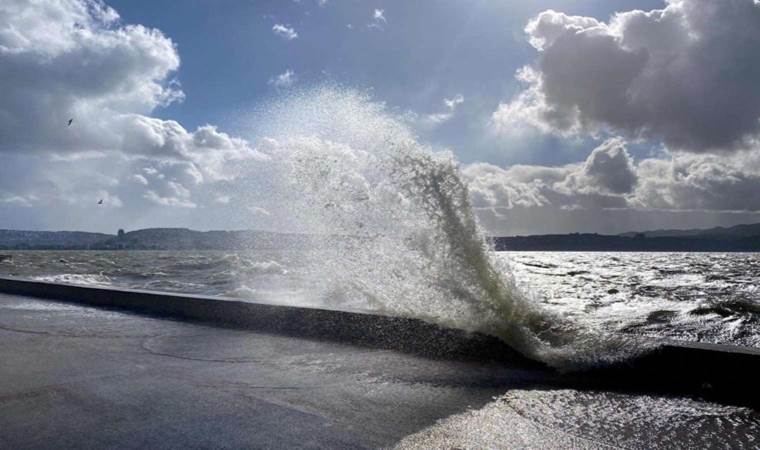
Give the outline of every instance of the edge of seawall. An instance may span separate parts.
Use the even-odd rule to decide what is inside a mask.
[[[537,367],[544,366],[526,359],[496,338],[487,335],[442,327],[416,319],[386,316],[365,312],[354,312],[272,304],[219,297],[149,291],[114,287],[102,287],[44,282],[12,277],[0,277],[0,292],[10,294],[68,302],[104,308],[119,309],[147,315],[198,322],[212,325],[341,342],[348,344],[403,351],[431,357],[441,357],[474,360],[517,360]]]
[[[642,357],[597,369],[561,374],[548,369],[545,365],[525,358],[495,337],[443,327],[417,319],[394,317],[364,312],[354,312],[250,302],[220,297],[167,293],[111,287],[99,287],[43,282],[11,277],[0,277],[0,292],[4,293],[134,312],[140,314],[297,337],[334,341],[352,345],[400,351],[427,357],[453,359],[484,363],[501,363],[541,374],[530,377],[531,383],[545,386],[595,390],[602,389],[631,392],[698,396],[717,401],[760,407],[760,391],[756,387],[756,381],[760,375],[760,350],[727,345],[680,342],[666,342]]]

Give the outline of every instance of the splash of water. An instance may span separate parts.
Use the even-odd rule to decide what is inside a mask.
[[[311,257],[324,282],[320,295],[325,303],[335,307],[367,309],[387,314],[414,317],[446,326],[495,335],[526,355],[560,368],[570,368],[628,357],[631,347],[619,338],[603,337],[556,317],[541,308],[537,299],[517,288],[504,258],[495,258],[471,207],[467,185],[463,182],[453,156],[420,143],[404,122],[363,94],[332,86],[299,93],[272,106],[266,120],[260,121],[258,132],[265,136],[259,142],[259,150],[270,155],[271,175],[275,182],[270,193],[301,231],[322,237]]]

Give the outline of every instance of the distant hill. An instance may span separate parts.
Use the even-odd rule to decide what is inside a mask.
[[[125,233],[121,230],[115,235],[101,233],[0,230],[0,250],[28,249],[37,250],[80,250],[84,249],[101,250],[222,250],[296,248],[306,245],[312,238],[302,235],[246,230],[232,231],[197,231],[184,228],[150,228]],[[660,230],[624,233],[619,235],[605,235],[584,233],[502,237],[490,238],[496,250],[533,251],[715,251],[735,252],[739,251],[760,252],[760,224],[749,224],[725,228],[721,227],[701,230]]]
[[[731,227],[717,227],[709,229],[668,230],[662,230],[648,231],[639,233],[633,232],[623,233],[618,236],[630,237],[634,237],[638,235],[643,235],[648,238],[659,237],[678,237],[701,238],[733,239],[760,236],[760,224],[744,224]]]
[[[290,234],[246,230],[236,231],[210,231],[204,232],[181,228],[152,228],[126,232],[120,231],[116,235],[80,232],[52,232],[0,230],[0,249],[7,250],[20,249],[44,250],[80,250],[84,249],[99,250],[232,250],[252,248],[279,248],[287,246],[303,245],[307,237]]]
[[[176,250],[235,249],[241,246],[240,232],[218,231],[201,232],[183,228],[152,228],[133,231],[115,236],[95,244],[97,249]]]
[[[55,232],[45,231],[0,230],[0,249],[85,249],[116,236],[100,233],[79,232],[61,231]]]
[[[685,251],[760,252],[760,224],[747,224],[727,228],[721,227],[709,229],[663,230],[624,233],[617,235],[583,234],[566,234],[502,237],[492,238],[497,250],[533,251]]]

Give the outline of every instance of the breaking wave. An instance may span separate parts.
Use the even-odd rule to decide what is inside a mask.
[[[470,204],[468,188],[451,153],[435,149],[420,142],[405,123],[363,93],[331,86],[298,93],[272,104],[257,121],[258,150],[270,156],[267,165],[273,183],[267,193],[277,200],[267,208],[279,208],[291,227],[322,237],[314,245],[310,259],[313,271],[320,273],[322,302],[331,306],[367,309],[385,314],[417,318],[446,326],[495,335],[523,354],[564,370],[623,359],[644,350],[641,345],[625,338],[607,336],[581,327],[541,308],[538,297],[517,287],[507,262],[493,254]]]
[[[109,286],[111,283],[109,277],[103,275],[66,273],[61,274],[31,277],[33,279],[39,281],[53,283],[74,284],[90,286]]]

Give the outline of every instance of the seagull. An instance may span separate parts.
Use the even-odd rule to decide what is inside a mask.
[[[104,204],[103,203],[103,199],[100,199],[97,204],[100,205]]]
[[[71,117],[68,121],[67,126],[69,126],[69,128],[72,124],[74,119],[72,118]]]

